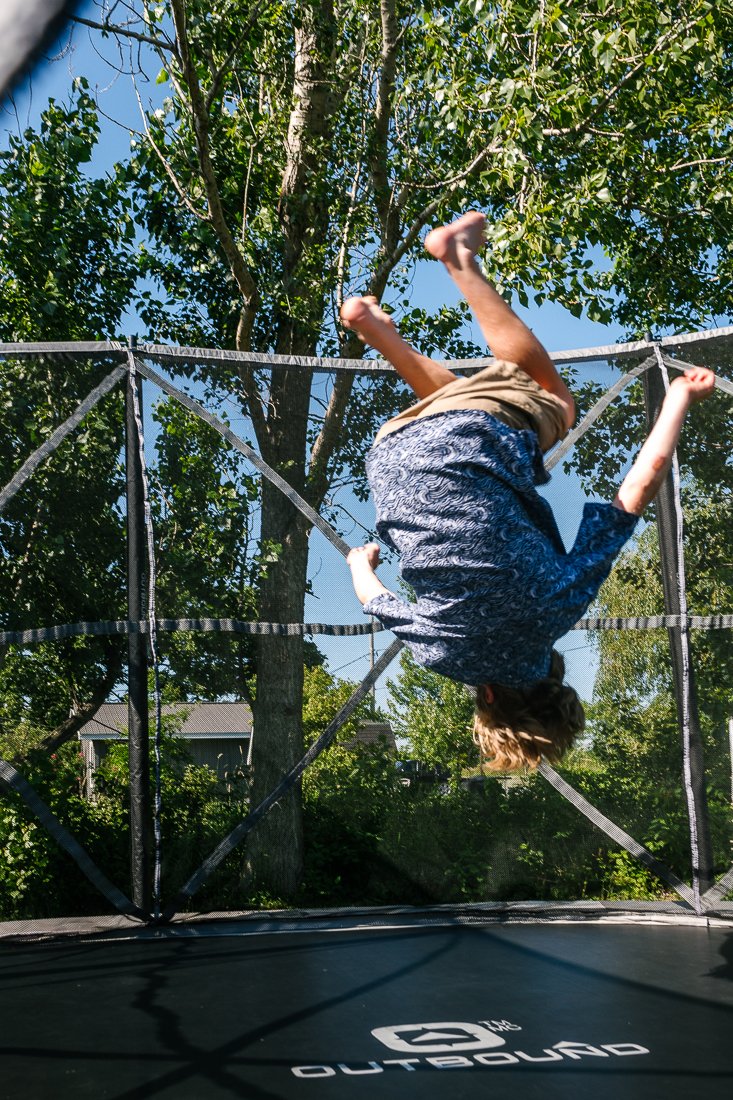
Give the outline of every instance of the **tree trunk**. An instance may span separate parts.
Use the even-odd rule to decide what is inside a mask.
[[[289,299],[300,306],[296,317],[287,306],[278,320],[278,353],[315,355],[326,302],[316,246],[327,237],[329,220],[328,207],[318,189],[323,180],[323,151],[329,147],[336,97],[332,84],[335,25],[332,0],[315,0],[300,5],[295,33],[293,101],[285,147],[286,157],[282,178],[279,214],[283,246],[283,284]],[[260,637],[259,641],[253,752],[254,775],[253,804],[257,805],[302,755],[303,638]],[[261,536],[263,549],[279,547],[277,562],[270,566],[261,584],[259,616],[262,621],[303,622],[307,578],[309,527],[279,490],[263,482]],[[302,806],[299,786],[260,823],[248,843],[248,866],[251,885],[286,901],[294,895],[301,881],[303,856]],[[273,370],[269,395],[265,447],[268,460],[299,494],[306,496],[306,458],[311,375],[297,370]]]
[[[262,636],[258,640],[258,669],[254,716],[253,761],[254,765],[253,806],[258,804],[302,755],[303,637]],[[276,551],[278,559],[268,567],[260,589],[260,621],[303,622],[307,578],[309,526],[278,489],[264,481],[262,492],[262,546]],[[252,834],[248,846],[248,869],[251,885],[285,901],[293,896],[302,878],[303,843],[301,798],[299,786],[269,813]],[[284,370],[273,375],[269,422],[272,463],[299,493],[305,492],[305,443],[310,395],[310,375]]]

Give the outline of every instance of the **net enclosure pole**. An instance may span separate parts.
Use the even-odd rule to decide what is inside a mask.
[[[52,44],[54,36],[59,34],[67,20],[75,10],[81,6],[81,0],[3,0],[0,4],[0,103],[10,93],[32,66],[43,46]]]
[[[131,631],[128,637],[128,733],[130,801],[130,849],[132,896],[135,905],[149,915],[151,906],[151,874],[152,827],[150,785],[148,696],[148,665],[146,636],[139,631]],[[127,515],[127,579],[128,619],[134,623],[143,620],[145,543],[144,495],[135,406],[135,386],[139,408],[142,401],[142,379],[128,373],[126,396],[126,493]]]
[[[674,467],[668,475],[655,501],[665,608],[665,614],[679,616],[679,625],[668,626],[668,630],[676,704],[682,740],[684,780],[690,829],[690,842],[694,893],[697,899],[714,884],[712,845],[706,789],[703,747],[699,719],[694,671],[690,657],[690,638],[684,575],[682,516],[679,495],[679,480]],[[657,354],[657,365],[650,368],[643,376],[643,390],[647,428],[651,428],[656,420],[666,393],[667,378],[661,355]]]
[[[729,717],[728,722],[728,731],[729,751],[730,765],[731,787],[730,798],[731,806],[733,806],[733,717]]]

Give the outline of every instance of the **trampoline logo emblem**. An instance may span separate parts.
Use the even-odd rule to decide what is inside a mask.
[[[436,1022],[431,1023],[406,1024],[373,1029],[372,1034],[377,1040],[392,1050],[402,1053],[417,1054],[448,1054],[469,1051],[484,1051],[505,1045],[505,1039],[478,1023],[456,1022]]]

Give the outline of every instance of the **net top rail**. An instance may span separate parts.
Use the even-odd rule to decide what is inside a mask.
[[[373,374],[392,374],[395,369],[383,359],[344,359],[329,357],[285,355],[195,347],[181,347],[151,343],[139,343],[133,349],[140,360],[148,358],[159,362],[185,360],[207,363],[226,361],[247,364],[256,369],[299,367],[317,373],[343,372]],[[603,345],[588,348],[550,352],[550,359],[559,364],[587,362],[595,360],[633,358],[648,352],[651,344],[670,349],[683,345],[733,337],[733,326],[662,337],[654,341],[640,340]],[[128,349],[120,341],[89,341],[75,342],[0,343],[0,359],[25,357],[64,358],[110,358],[122,361]],[[493,356],[468,359],[440,360],[446,367],[468,373],[476,372],[493,363]]]

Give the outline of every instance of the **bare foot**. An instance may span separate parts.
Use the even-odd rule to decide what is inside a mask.
[[[715,387],[715,374],[709,369],[702,367],[694,367],[677,378],[671,383],[670,389],[678,392],[685,400],[688,406],[703,400],[711,395]]]
[[[385,335],[390,336],[396,335],[396,328],[389,315],[382,310],[376,298],[371,296],[353,297],[343,303],[340,313],[341,320],[346,327],[355,331],[362,342],[367,343],[379,349]]]
[[[431,231],[425,239],[425,248],[429,253],[449,266],[452,264],[462,266],[467,260],[472,260],[485,244],[484,237],[485,215],[479,211],[469,211],[453,223]]]

